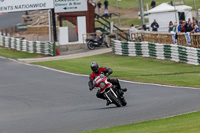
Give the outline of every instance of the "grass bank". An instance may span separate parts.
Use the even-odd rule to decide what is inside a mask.
[[[17,51],[12,49],[1,47],[0,48],[0,56],[3,56],[4,57],[17,59],[18,58],[36,58],[45,57],[42,55],[36,54],[32,54],[25,52]]]
[[[92,131],[84,132],[82,133],[199,133],[200,131],[200,121],[199,123],[200,117],[200,112],[193,112],[195,113],[186,114],[169,118],[162,119],[149,121],[133,124],[109,128],[96,130]]]
[[[128,18],[122,18],[120,19],[121,23],[121,26],[126,27],[130,27],[131,24],[138,25],[142,24],[141,23],[139,19],[135,18],[130,18],[132,19]],[[106,19],[110,22],[114,22],[115,26],[117,24],[118,26],[119,22],[118,24],[119,20],[118,18],[113,18],[111,19]],[[97,22],[95,22],[95,27],[101,27],[101,24]]]
[[[117,1],[117,5],[121,8],[124,9],[128,9],[132,8],[137,9],[139,8],[138,0],[122,0],[118,2]],[[195,9],[194,6],[193,0],[184,0],[186,5],[194,7],[192,8]],[[146,10],[146,4],[148,4],[150,9],[150,6],[152,0],[143,0],[144,7]],[[165,2],[169,2],[171,0],[154,0],[156,1],[156,5],[158,5]],[[114,6],[116,6],[116,0],[107,0],[109,1],[109,5]],[[198,2],[196,2],[197,6],[197,8],[200,8],[200,3]],[[101,0],[102,4],[104,0]]]
[[[94,61],[98,62],[100,66],[105,66],[113,69],[113,74],[110,76],[117,78],[133,81],[152,83],[180,86],[193,87],[199,87],[200,89],[200,81],[199,83],[200,75],[200,67],[198,66],[190,65],[182,63],[176,63],[171,61],[152,59],[148,58],[136,57],[118,56],[111,54],[105,54],[101,55],[98,55],[94,56],[75,59],[55,61],[42,62],[38,63],[33,63],[36,64],[41,65],[61,70],[70,72],[83,74],[87,74],[87,75],[91,73],[90,67],[90,63]]]

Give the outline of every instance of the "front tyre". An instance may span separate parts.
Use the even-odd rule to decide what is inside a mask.
[[[95,44],[94,46],[93,42],[90,41],[87,43],[88,49],[93,50],[95,49]]]
[[[108,96],[111,100],[117,107],[121,107],[122,105],[120,100],[113,95],[111,91],[110,90],[107,94]]]

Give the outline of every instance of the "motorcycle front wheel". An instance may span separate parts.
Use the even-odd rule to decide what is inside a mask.
[[[108,96],[117,107],[121,107],[122,105],[120,100],[113,95],[111,91],[110,90],[107,94]]]
[[[95,49],[95,44],[94,46],[93,42],[89,41],[87,44],[88,49],[93,50]]]

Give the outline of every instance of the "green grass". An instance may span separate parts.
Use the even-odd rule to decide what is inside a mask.
[[[75,59],[55,61],[42,62],[38,63],[33,63],[36,64],[41,65],[70,72],[84,74],[90,74],[91,72],[90,67],[90,63],[94,61],[98,62],[100,66],[105,66],[113,69],[114,73],[110,76],[117,78],[133,81],[145,82],[150,83],[156,83],[160,84],[191,87],[200,87],[200,81],[199,83],[200,75],[200,66],[188,65],[189,64],[171,62],[171,61],[151,59],[147,58],[137,57],[117,56],[110,54],[104,54],[102,55],[98,55],[94,56]]]
[[[75,27],[72,23],[66,20],[63,20],[62,23],[63,28],[64,26],[71,27]],[[59,26],[60,24],[60,22],[58,21],[56,21],[56,25]]]
[[[137,25],[141,25],[141,23],[139,19],[135,18],[129,19],[131,18],[122,18],[120,19],[121,23],[121,26],[126,27],[128,27],[132,24]],[[115,25],[119,25],[119,19],[117,18],[114,18],[110,19],[106,19],[110,22],[114,22]],[[96,22],[95,23],[95,27],[101,27],[102,25],[100,23]]]
[[[135,8],[133,9],[138,9],[139,7],[138,0],[122,0],[119,2],[117,2],[117,5],[121,8],[126,9]],[[189,6],[192,6],[194,10],[194,7],[193,0],[185,0],[185,4]],[[170,0],[154,0],[156,1],[156,5],[158,5],[162,3],[172,1]],[[143,0],[144,8],[146,8],[146,4],[150,4],[149,5],[150,8],[151,0]],[[114,6],[116,6],[116,0],[107,0],[109,1],[109,5]],[[197,0],[196,0],[197,8],[200,8],[200,2]],[[102,4],[104,0],[101,0]]]
[[[122,126],[108,128],[85,132],[83,133],[199,133],[200,131],[200,112],[193,112],[195,113],[186,114],[169,118],[168,118],[157,120],[148,121],[139,123],[126,125]]]
[[[4,57],[17,59],[18,58],[36,58],[45,57],[42,55],[36,54],[32,54],[25,52],[17,51],[12,49],[1,47],[0,48],[0,56],[3,56]]]
[[[127,26],[125,27],[129,26],[128,27],[132,24],[136,25],[140,25],[141,23],[139,19],[135,18],[129,19],[131,18],[122,18],[120,19],[122,27],[123,26]],[[120,23],[119,22],[119,19],[117,18],[112,19],[108,20],[111,22],[112,21],[116,24]]]

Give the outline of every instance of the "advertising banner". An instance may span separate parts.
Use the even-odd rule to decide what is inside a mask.
[[[87,11],[88,9],[87,4],[87,0],[55,0],[55,13],[70,12],[83,11]]]
[[[54,7],[54,0],[0,0],[0,11],[1,13],[6,12],[12,12],[23,11],[32,10],[49,9],[53,9]]]

